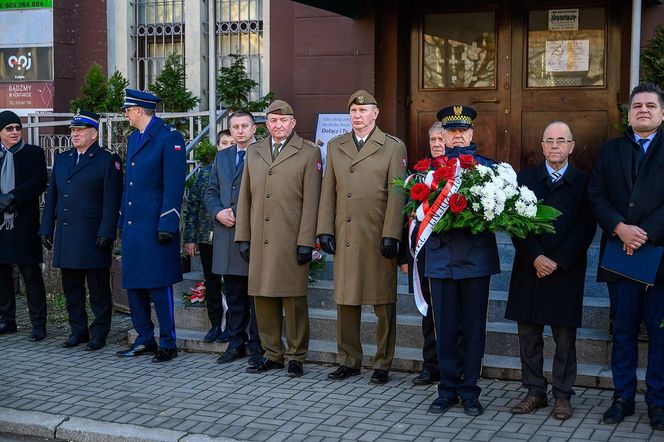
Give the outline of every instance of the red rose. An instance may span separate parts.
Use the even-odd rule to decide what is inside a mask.
[[[413,167],[414,170],[420,172],[424,172],[428,170],[431,166],[431,160],[427,158],[426,158],[417,162]]]
[[[467,203],[466,198],[462,195],[455,193],[450,197],[449,202],[449,208],[452,213],[458,213],[463,211],[467,207]]]
[[[432,160],[432,165],[431,163],[432,168],[437,169],[441,167],[444,167],[447,163],[447,157],[443,156],[438,156]]]
[[[417,183],[411,188],[410,195],[413,200],[419,201],[423,201],[427,199],[430,193],[430,189],[426,184],[422,183]]]
[[[464,169],[469,169],[474,167],[477,163],[473,156],[472,155],[464,154],[460,154],[459,157],[460,166]]]

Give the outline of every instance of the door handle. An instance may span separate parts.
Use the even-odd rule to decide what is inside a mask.
[[[483,103],[488,103],[499,104],[501,101],[502,100],[498,97],[491,99],[476,99],[471,97],[470,100],[472,104]]]

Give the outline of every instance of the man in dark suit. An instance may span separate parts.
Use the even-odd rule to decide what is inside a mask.
[[[122,174],[120,157],[101,148],[98,143],[99,114],[79,109],[70,124],[72,144],[74,148],[57,156],[52,171],[40,232],[42,243],[47,249],[51,249],[55,232],[55,248],[53,256],[53,266],[61,269],[62,284],[65,295],[70,327],[70,337],[61,345],[65,348],[71,348],[88,341],[87,350],[100,350],[106,343],[106,338],[110,330],[112,310],[112,297],[110,285],[111,250],[116,233],[119,208],[122,194]],[[90,304],[95,317],[89,328],[86,310],[86,278],[90,297]]]
[[[594,166],[589,187],[589,202],[594,215],[603,231],[600,263],[609,237],[619,238],[627,255],[637,254],[647,242],[659,246],[664,246],[664,188],[662,184],[664,157],[664,136],[662,126],[664,118],[664,100],[661,89],[652,83],[644,83],[635,87],[630,94],[628,113],[629,126],[622,137],[610,141],[603,146]],[[637,386],[636,371],[638,363],[638,334],[641,322],[645,322],[649,341],[645,399],[647,403],[651,426],[655,429],[664,430],[664,328],[659,326],[664,316],[664,262],[660,262],[655,284],[650,287],[599,267],[598,281],[607,281],[613,315],[613,342],[611,364],[615,392],[613,402],[603,417],[604,423],[618,423],[634,412],[634,400]]]
[[[223,355],[218,358],[217,363],[228,363],[246,355],[245,343],[249,348],[250,356],[249,365],[254,366],[259,362],[263,354],[257,326],[253,299],[248,296],[248,263],[240,256],[238,244],[234,242],[235,232],[235,216],[243,172],[244,162],[247,147],[255,141],[256,126],[252,114],[238,109],[229,119],[230,131],[237,144],[217,153],[214,161],[205,195],[205,202],[210,215],[214,220],[214,237],[212,267],[214,273],[224,276],[224,290],[228,304],[227,325],[229,332],[229,344]]]
[[[134,343],[128,350],[116,353],[121,357],[130,357],[155,353],[152,362],[166,362],[177,356],[172,284],[182,281],[180,253],[179,226],[186,170],[186,148],[182,135],[155,115],[156,103],[162,100],[148,93],[127,89],[123,109],[130,125],[138,129],[129,136],[125,172],[125,182],[119,224],[122,231],[122,286],[127,289],[132,321],[138,335]],[[159,347],[155,344],[150,304],[151,298],[159,323]]]
[[[42,253],[38,232],[39,228],[39,198],[46,187],[48,177],[43,149],[38,146],[26,144],[21,137],[22,124],[20,119],[14,112],[7,110],[0,113],[0,334],[17,332],[16,320],[15,287],[12,273],[14,264],[18,266],[25,283],[28,308],[32,325],[32,330],[29,338],[31,342],[42,341],[46,336],[46,327],[47,313],[45,288],[41,271]]]
[[[450,231],[432,234],[426,243],[425,268],[425,277],[430,278],[431,295],[434,323],[436,328],[437,348],[441,380],[438,389],[438,397],[428,409],[433,413],[443,413],[461,400],[466,414],[474,417],[483,413],[483,408],[479,400],[481,389],[478,384],[485,344],[486,328],[486,316],[488,305],[490,276],[500,272],[498,253],[495,235],[489,231],[473,235],[468,229],[456,229]],[[462,154],[471,155],[479,163],[486,166],[493,165],[492,161],[477,154],[477,146],[472,142],[473,132],[472,125],[477,113],[470,107],[457,105],[441,109],[437,115],[445,130],[446,157],[455,158]],[[463,336],[463,353],[458,352],[460,328]],[[463,377],[459,372],[462,366]]]
[[[547,381],[543,373],[543,330],[545,325],[551,326],[556,347],[553,365],[553,396],[555,401],[553,417],[560,420],[567,420],[573,415],[570,400],[576,376],[576,329],[581,326],[587,250],[595,233],[595,224],[587,205],[587,187],[590,175],[577,169],[567,161],[575,146],[572,133],[567,124],[557,121],[548,125],[544,131],[541,143],[545,161],[539,166],[521,171],[518,175],[518,182],[532,190],[539,200],[558,209],[563,214],[554,222],[555,234],[529,235],[523,239],[513,238],[516,253],[513,264],[506,314],[506,318],[517,321],[518,327],[523,386],[529,389],[526,397],[511,410],[515,414],[527,414],[547,405]]]

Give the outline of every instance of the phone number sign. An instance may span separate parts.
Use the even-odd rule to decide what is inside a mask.
[[[0,10],[26,9],[52,8],[53,2],[52,0],[0,0]]]

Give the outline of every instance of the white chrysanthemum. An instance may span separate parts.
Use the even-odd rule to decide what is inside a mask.
[[[471,205],[473,211],[478,212],[480,211],[481,207],[479,203],[476,202]]]
[[[532,204],[536,204],[537,202],[537,198],[535,194],[529,188],[525,186],[521,186],[519,189],[520,195],[520,199],[521,199],[528,204],[528,203]]]
[[[516,173],[513,169],[510,164],[506,163],[501,163],[496,166],[496,170],[499,176],[507,182],[516,185],[517,177]]]
[[[537,206],[535,205],[528,205],[526,209],[526,216],[532,218],[536,216],[537,212]]]
[[[476,167],[477,172],[478,172],[481,177],[484,177],[491,174],[491,176],[493,171],[492,168],[479,164],[477,164]]]
[[[519,194],[519,191],[517,186],[511,184],[503,188],[504,193],[505,192],[507,199],[510,199],[515,196]]]
[[[527,216],[527,208],[528,206],[523,200],[519,199],[515,202],[515,209],[518,214],[522,216]]]

